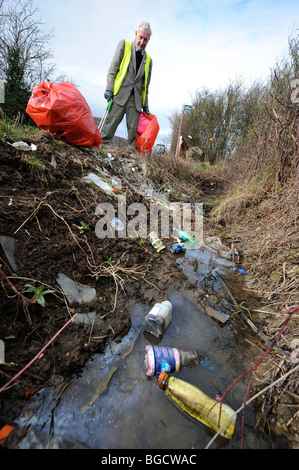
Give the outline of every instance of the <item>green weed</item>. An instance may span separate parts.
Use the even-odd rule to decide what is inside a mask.
[[[23,292],[30,292],[34,294],[31,300],[34,304],[36,302],[39,304],[44,308],[46,304],[44,296],[47,294],[53,293],[56,291],[52,290],[44,290],[44,288],[45,288],[43,284],[38,287],[28,284],[24,286],[28,288]]]
[[[80,227],[79,225],[80,233],[81,234],[82,234],[90,228],[89,225],[83,222],[82,221]]]

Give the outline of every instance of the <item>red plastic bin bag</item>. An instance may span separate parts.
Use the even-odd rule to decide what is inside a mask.
[[[47,130],[53,135],[55,139],[64,141],[73,145],[91,148],[98,148],[101,144],[101,136],[89,107],[84,97],[72,83],[67,82],[55,84],[49,81],[45,81],[35,86],[27,105],[26,112],[42,130]]]
[[[159,131],[160,127],[157,119],[155,115],[151,114],[147,114],[144,112],[140,114],[138,127],[137,129],[136,148],[139,153],[146,153],[150,152],[153,147]]]

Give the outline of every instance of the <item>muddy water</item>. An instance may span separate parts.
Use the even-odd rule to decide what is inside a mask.
[[[31,426],[27,435],[19,444],[19,448],[76,448],[85,447],[95,449],[204,449],[214,436],[213,432],[184,413],[157,387],[157,377],[146,377],[144,362],[146,344],[156,344],[183,349],[195,349],[209,358],[209,367],[198,366],[180,371],[174,374],[198,387],[213,398],[222,394],[235,378],[251,365],[257,353],[256,349],[242,338],[230,321],[223,323],[216,321],[185,296],[184,286],[182,281],[182,289],[168,292],[168,297],[173,306],[172,320],[160,342],[145,330],[146,307],[141,305],[131,305],[132,326],[128,335],[121,340],[110,344],[104,355],[96,355],[86,366],[83,372],[72,380],[62,393],[65,382],[59,387],[42,391],[27,406],[19,420],[19,426]],[[246,409],[244,436],[244,448],[255,449],[272,448],[272,442],[260,432],[255,429],[253,408],[249,405]],[[225,402],[236,410],[242,405],[248,382],[247,377],[237,384],[227,396]],[[211,444],[211,448],[240,448],[241,432],[241,414],[238,414],[236,424],[236,428],[233,438],[229,440],[219,437]]]

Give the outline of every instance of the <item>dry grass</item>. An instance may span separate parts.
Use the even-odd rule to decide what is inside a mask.
[[[219,178],[226,182],[226,189],[219,197],[211,218],[216,228],[237,241],[244,258],[244,267],[247,272],[247,288],[253,290],[260,298],[260,309],[249,312],[258,328],[271,340],[278,334],[286,318],[282,313],[299,305],[299,139],[298,130],[299,108],[287,107],[284,116],[274,113],[265,124],[266,131],[261,131],[259,138],[254,146],[244,147],[236,157],[228,159],[219,169]],[[298,427],[299,423],[298,400],[298,385],[299,375],[297,369],[294,374],[289,374],[286,379],[271,387],[267,393],[261,396],[259,426],[268,431],[284,432],[288,439],[290,447],[298,448]],[[274,382],[296,366],[293,359],[294,352],[298,351],[299,323],[299,316],[297,312],[292,317],[279,341],[279,347],[284,349],[287,357],[281,357],[276,354],[269,356],[258,370],[253,386],[255,392]]]

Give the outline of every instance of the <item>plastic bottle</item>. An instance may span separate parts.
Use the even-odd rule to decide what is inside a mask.
[[[84,180],[89,182],[91,181],[93,182],[105,192],[106,194],[111,195],[115,195],[115,189],[111,188],[111,186],[100,178],[100,177],[93,173],[89,173],[88,176],[83,178]]]
[[[177,234],[178,238],[182,239],[184,241],[188,242],[195,245],[196,239],[190,235],[186,232],[182,230],[176,229],[178,228],[173,227],[173,231]]]
[[[163,371],[158,378],[157,384],[160,389],[164,390],[169,397],[183,410],[195,419],[217,432],[225,425],[225,427],[221,430],[220,435],[228,439],[232,438],[235,428],[236,414],[232,408],[225,404],[221,404],[208,396],[198,388],[191,384],[175,377],[170,377]]]
[[[182,368],[195,366],[205,362],[208,359],[200,355],[196,350],[189,350],[185,351],[174,348],[146,345],[146,354],[144,359],[144,363],[147,375],[150,376],[158,375],[162,372],[176,372]]]
[[[117,189],[121,189],[122,188],[122,184],[121,179],[117,178],[119,177],[113,176],[111,182],[112,182],[112,186]]]
[[[156,303],[149,313],[146,316],[146,327],[147,331],[151,332],[154,336],[158,337],[162,336],[172,319],[172,305],[170,301],[166,300],[161,303]]]
[[[234,271],[237,271],[238,268],[234,262],[222,257],[218,256],[218,255],[213,253],[210,259],[210,263],[213,267],[217,267],[226,269]]]

